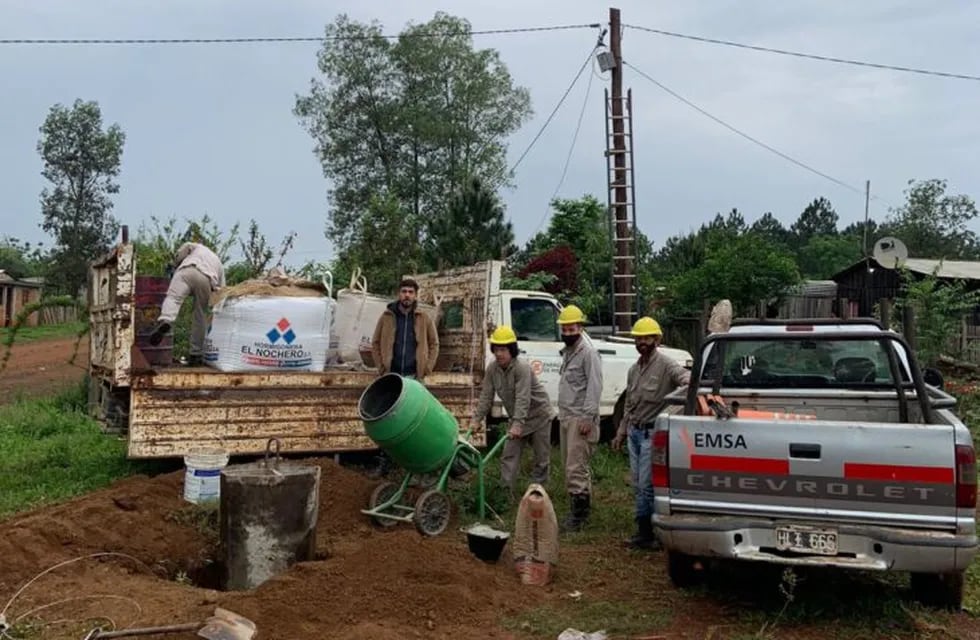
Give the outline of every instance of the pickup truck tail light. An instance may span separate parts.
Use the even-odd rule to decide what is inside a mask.
[[[653,432],[652,441],[652,483],[655,488],[669,488],[669,432],[666,430],[657,430]]]
[[[956,445],[956,504],[957,508],[975,509],[977,500],[977,463],[975,449],[970,445]]]

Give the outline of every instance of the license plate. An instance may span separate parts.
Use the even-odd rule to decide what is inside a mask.
[[[838,535],[836,531],[801,527],[776,527],[776,547],[781,550],[800,553],[826,555],[838,555]]]

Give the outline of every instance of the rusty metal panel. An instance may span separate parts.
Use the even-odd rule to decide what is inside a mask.
[[[134,249],[132,243],[120,243],[110,254],[91,266],[89,285],[90,323],[90,373],[93,377],[105,380],[116,386],[128,386],[130,382],[131,350],[135,336],[133,312],[133,300],[135,281],[135,266]]]
[[[198,449],[218,446],[234,454],[261,454],[269,437],[281,439],[284,452],[318,453],[377,449],[376,445],[365,435],[356,409],[360,395],[374,377],[370,372],[221,373],[203,370],[174,369],[135,378],[131,394],[128,454],[130,458],[149,458],[181,456]],[[468,428],[475,402],[473,381],[468,375],[441,373],[426,381],[428,388],[457,419],[463,429]],[[478,447],[486,444],[485,432],[473,434],[472,440]]]

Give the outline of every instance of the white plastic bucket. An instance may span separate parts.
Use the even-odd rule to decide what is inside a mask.
[[[213,450],[211,451],[200,451],[184,456],[185,467],[184,500],[196,504],[220,499],[220,472],[229,463],[229,455],[223,451]]]

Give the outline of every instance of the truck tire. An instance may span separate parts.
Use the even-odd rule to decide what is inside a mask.
[[[699,585],[704,580],[704,569],[698,567],[699,559],[696,557],[674,551],[668,551],[666,555],[668,574],[674,586],[684,589]]]
[[[921,573],[911,573],[911,586],[914,597],[923,604],[930,606],[958,611],[962,608],[965,577],[963,571],[939,574]]]

